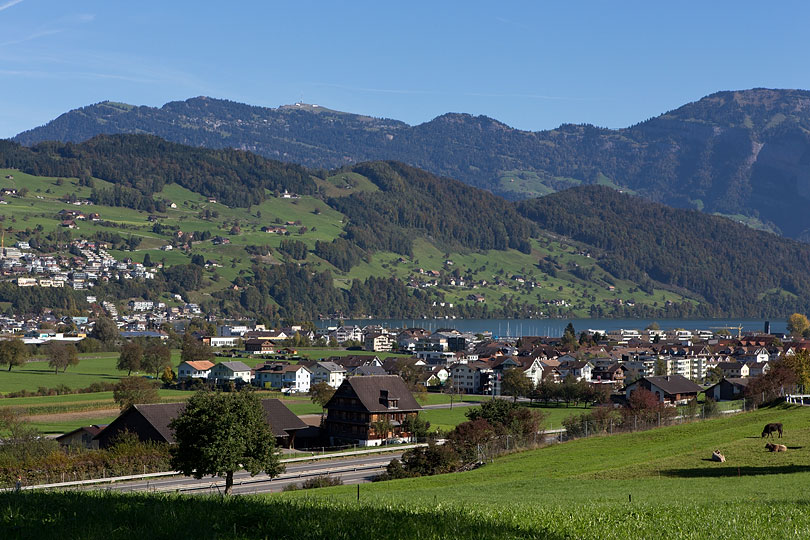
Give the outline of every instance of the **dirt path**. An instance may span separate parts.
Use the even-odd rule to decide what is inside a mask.
[[[97,409],[81,411],[61,413],[57,413],[38,415],[29,415],[25,417],[26,420],[31,421],[45,423],[54,423],[78,420],[88,418],[97,418],[107,416],[114,417],[121,413],[119,408],[110,408],[108,409]]]

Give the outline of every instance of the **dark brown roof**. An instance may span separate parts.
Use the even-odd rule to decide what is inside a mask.
[[[698,393],[704,390],[702,387],[690,380],[680,375],[670,375],[668,376],[650,376],[642,378],[639,382],[644,381],[656,386],[661,389],[666,393],[671,395],[680,394]]]
[[[86,432],[92,436],[96,435],[103,430],[106,426],[106,424],[102,425],[83,426],[62,435],[58,436],[55,440],[60,441],[80,432]]]
[[[176,403],[152,404],[143,404],[135,405],[124,412],[109,425],[102,433],[107,435],[127,429],[140,424],[131,417],[140,416],[158,433],[163,442],[174,443],[173,431],[168,427],[172,419],[179,415],[185,406],[184,402]],[[264,409],[267,420],[275,436],[283,437],[288,435],[287,431],[307,428],[306,424],[295,415],[279,399],[262,399],[261,403]]]
[[[342,397],[357,397],[368,412],[384,412],[393,410],[381,401],[382,393],[387,392],[388,399],[398,399],[398,405],[395,410],[406,411],[422,410],[420,405],[416,401],[401,377],[394,375],[376,375],[349,378],[342,383],[325,407],[329,409],[333,402]]]

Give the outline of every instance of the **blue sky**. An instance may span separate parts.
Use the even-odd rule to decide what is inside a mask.
[[[108,99],[140,105],[158,106],[168,101],[204,95],[272,107],[301,100],[345,111],[394,118],[417,124],[449,111],[482,114],[526,130],[550,129],[566,122],[625,127],[718,90],[758,87],[810,88],[808,15],[810,2],[627,2],[583,1],[487,2],[237,1],[215,3],[141,0],[137,2],[98,1],[0,0],[0,138],[44,123],[70,109]]]

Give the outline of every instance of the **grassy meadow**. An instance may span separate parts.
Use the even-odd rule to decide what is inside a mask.
[[[640,432],[588,438],[509,455],[470,472],[362,485],[358,503],[356,485],[260,496],[222,498],[167,495],[33,492],[0,494],[0,535],[6,539],[55,534],[86,538],[168,537],[176,535],[209,538],[367,538],[622,539],[630,538],[717,539],[802,539],[810,536],[810,521],[804,489],[810,478],[810,408],[776,407],[728,417]],[[783,421],[787,453],[768,453],[759,435],[764,423]],[[711,462],[708,457],[715,448],[726,454],[727,463]]]

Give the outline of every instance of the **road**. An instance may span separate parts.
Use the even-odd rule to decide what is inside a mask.
[[[392,459],[401,457],[401,452],[379,455],[331,460],[298,464],[287,464],[285,472],[276,478],[270,479],[265,475],[258,475],[254,477],[243,471],[235,473],[233,494],[249,494],[279,492],[288,484],[300,483],[310,477],[328,474],[333,477],[340,477],[345,485],[370,482],[373,477],[381,473]],[[206,494],[217,493],[224,489],[224,479],[211,477],[204,478],[199,480],[187,477],[168,477],[111,484],[103,487],[97,485],[80,488],[86,490],[99,490],[123,492],[177,492],[187,494]]]

